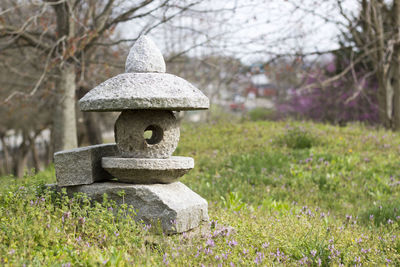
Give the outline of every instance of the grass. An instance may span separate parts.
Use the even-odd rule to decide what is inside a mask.
[[[71,199],[63,194],[58,195],[43,189],[43,184],[55,181],[53,169],[20,180],[9,177],[0,178],[0,264],[13,266],[28,265],[48,265],[149,266],[160,265],[183,266],[204,266],[282,265],[287,266],[310,265],[314,266],[347,265],[400,265],[400,171],[399,167],[400,134],[365,127],[361,125],[351,125],[345,128],[304,122],[260,122],[234,124],[202,125],[183,125],[181,132],[181,141],[175,154],[195,157],[196,168],[182,178],[182,182],[208,200],[212,231],[209,235],[194,237],[188,234],[168,236],[152,234],[147,226],[134,223],[132,217],[134,212],[127,207],[122,207],[117,215],[115,204],[107,200],[101,204],[90,205],[84,196],[78,195]]]

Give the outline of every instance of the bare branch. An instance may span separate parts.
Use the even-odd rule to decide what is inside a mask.
[[[6,98],[3,102],[3,103],[7,103],[8,102],[14,97],[18,95],[32,96],[36,93],[47,74],[48,72],[49,63],[50,63],[53,52],[58,45],[58,43],[62,42],[65,37],[64,38],[60,38],[58,42],[52,47],[47,56],[47,57],[44,69],[41,75],[36,83],[34,87],[28,94],[20,91],[15,91]]]

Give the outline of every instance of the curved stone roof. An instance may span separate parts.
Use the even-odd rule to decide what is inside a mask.
[[[209,108],[209,100],[203,93],[194,86],[185,80],[174,75],[165,73],[124,73],[109,79],[99,85],[86,94],[79,102],[80,109],[83,111],[118,111],[132,109],[152,109],[175,110],[186,110],[205,109]]]
[[[149,37],[141,36],[135,43],[131,49],[128,56],[125,69],[126,73],[118,75],[105,81],[90,91],[79,102],[81,111],[117,111],[137,109],[188,110],[209,108],[209,100],[203,93],[194,86],[185,80],[174,75],[165,73],[165,63],[161,52],[153,41]]]

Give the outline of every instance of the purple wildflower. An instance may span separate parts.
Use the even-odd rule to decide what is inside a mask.
[[[309,260],[307,256],[303,257],[303,258],[299,260],[299,264],[302,265],[306,265],[307,264]]]
[[[163,256],[163,262],[165,265],[169,265],[169,261],[167,259],[167,255],[169,254],[165,253]]]
[[[213,254],[213,252],[211,248],[207,248],[205,249],[204,250],[204,254],[206,255]]]
[[[215,243],[213,239],[209,239],[206,241],[206,245],[210,247],[214,247],[215,245]]]
[[[233,247],[237,245],[238,244],[237,241],[233,240],[229,241],[227,241],[227,244],[231,247]]]
[[[317,251],[315,250],[313,250],[309,253],[311,253],[312,257],[315,257],[317,253]]]
[[[362,248],[361,251],[361,252],[365,254],[369,253],[371,249],[366,249]]]
[[[262,262],[264,258],[264,254],[260,252],[257,252],[256,259],[255,257],[254,263],[258,264],[257,265],[262,263]]]
[[[67,211],[69,212],[64,212],[62,216],[62,219],[61,217],[63,224],[65,221],[65,219],[70,218],[71,214],[71,212]]]
[[[188,233],[186,232],[185,231],[182,235],[183,238],[185,239],[189,237]]]

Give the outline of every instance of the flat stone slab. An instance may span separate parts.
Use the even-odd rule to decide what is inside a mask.
[[[117,111],[137,109],[152,109],[175,110],[184,110],[209,109],[209,99],[199,90],[194,86],[185,80],[174,75],[165,73],[124,73],[109,79],[99,85],[87,93],[79,102],[80,109],[83,111]]]
[[[162,159],[134,158],[108,157],[102,157],[102,167],[106,170],[119,181],[123,182],[139,184],[172,183],[185,174],[190,170],[194,168],[194,158],[173,156],[173,157]]]
[[[179,182],[168,184],[138,185],[115,182],[104,182],[87,185],[68,187],[66,189],[69,194],[80,192],[87,194],[93,200],[100,202],[103,200],[103,194],[107,194],[108,198],[114,200],[118,204],[124,203],[132,206],[137,212],[137,220],[153,226],[160,224],[164,233],[180,233],[188,231],[197,227],[203,222],[209,220],[208,213],[208,202],[183,184]],[[119,195],[121,191],[125,191],[124,198]]]
[[[54,154],[54,163],[56,174],[57,184],[60,186],[69,186],[87,184],[91,184],[97,181],[112,179],[112,175],[111,175],[101,167],[101,159],[105,156],[114,156],[119,154],[118,149],[116,144],[100,144],[102,145],[97,145],[62,151],[58,152]]]

